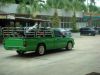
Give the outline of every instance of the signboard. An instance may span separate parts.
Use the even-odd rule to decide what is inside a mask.
[[[4,15],[0,15],[0,19],[5,19],[8,18]]]
[[[15,19],[15,16],[13,15],[0,15],[0,19]]]
[[[7,15],[7,19],[15,19],[15,16],[11,15]]]

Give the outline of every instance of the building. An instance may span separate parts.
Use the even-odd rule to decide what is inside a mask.
[[[100,27],[100,14],[95,14],[85,13],[84,17],[83,15],[83,19],[86,23],[87,22],[88,25],[86,26],[95,27]]]
[[[66,13],[66,11],[62,9],[58,9],[57,12],[58,10],[58,14],[59,16],[61,21],[59,25],[59,27],[64,28],[71,28],[72,25],[71,18],[73,16],[73,12],[71,11],[67,11]],[[12,14],[10,13],[16,14],[17,17],[18,15],[17,10],[18,4],[10,4],[12,5],[8,5],[4,7],[0,8],[0,11],[2,11],[1,13],[3,14],[2,12],[4,12],[7,14]],[[49,9],[51,10],[45,11],[45,10],[40,12],[37,17],[45,20],[50,20],[50,17],[53,16],[54,12],[54,9]],[[76,12],[77,22],[77,28],[85,27],[87,24],[87,22],[83,21],[83,16],[84,16],[83,12],[78,11]],[[48,24],[45,25],[52,26],[50,21]]]

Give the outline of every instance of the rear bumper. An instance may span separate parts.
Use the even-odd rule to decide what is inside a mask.
[[[28,49],[25,47],[15,47],[5,46],[3,47],[7,50],[19,50],[26,51]]]

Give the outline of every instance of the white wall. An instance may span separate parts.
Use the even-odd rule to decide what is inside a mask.
[[[6,13],[17,13],[17,6],[19,5],[15,4],[9,4],[11,5],[7,5],[0,8],[0,10]]]

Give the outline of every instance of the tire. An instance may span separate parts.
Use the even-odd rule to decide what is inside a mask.
[[[95,34],[91,35],[94,36],[95,36]]]
[[[40,45],[37,47],[36,54],[40,56],[45,54],[46,49],[44,45]]]
[[[72,50],[73,46],[72,42],[68,42],[66,48],[66,50]]]
[[[16,51],[18,55],[22,55],[20,56],[24,55],[25,52],[23,51]]]

